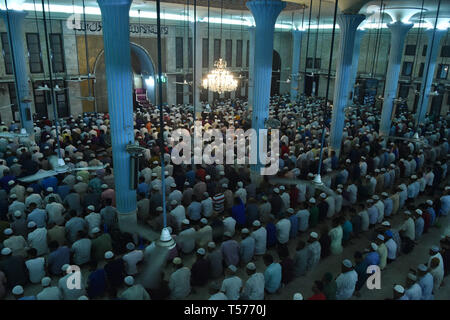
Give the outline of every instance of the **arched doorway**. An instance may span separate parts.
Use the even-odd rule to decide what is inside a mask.
[[[131,53],[131,64],[133,75],[133,89],[143,88],[147,90],[147,94],[148,100],[152,103],[156,103],[156,91],[155,70],[154,65],[147,51],[142,47],[134,43],[130,43]],[[107,112],[108,110],[107,88],[106,77],[105,63],[103,51],[101,51],[96,60],[94,67],[95,80],[94,91],[96,107],[96,112]],[[134,92],[129,92],[131,96]]]
[[[278,95],[280,94],[280,89],[281,69],[281,58],[278,52],[274,50],[273,53],[272,71],[271,90],[271,96]]]

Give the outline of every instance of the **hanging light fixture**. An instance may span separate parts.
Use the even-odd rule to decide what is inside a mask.
[[[206,77],[203,81],[203,88],[211,90],[219,94],[236,90],[238,82],[230,72],[226,68],[227,64],[226,61],[221,58],[214,62],[214,68]],[[221,17],[221,40],[222,38],[222,29],[223,7],[223,0],[222,0]]]

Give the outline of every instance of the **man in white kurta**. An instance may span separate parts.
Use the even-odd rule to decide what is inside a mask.
[[[337,290],[336,293],[336,300],[346,300],[352,297],[355,290],[355,287],[358,280],[358,276],[357,272],[353,269],[352,262],[347,259],[343,261],[342,272],[336,279]]]
[[[182,299],[186,298],[189,294],[191,290],[190,281],[191,276],[191,272],[189,268],[183,266],[182,261],[179,257],[173,258],[173,263],[178,269],[172,273],[170,277],[168,286],[171,291],[170,298],[174,300]]]
[[[241,293],[241,298],[245,300],[264,300],[264,289],[265,283],[264,274],[256,272],[256,268],[255,263],[251,262],[247,264],[246,270],[247,268],[247,273],[250,277],[248,279],[245,283],[243,289]]]

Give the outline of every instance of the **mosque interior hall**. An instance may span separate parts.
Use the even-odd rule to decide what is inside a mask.
[[[0,0],[0,300],[450,300],[450,187],[449,183],[450,95],[450,0]]]

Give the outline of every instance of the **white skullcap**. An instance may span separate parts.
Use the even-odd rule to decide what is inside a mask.
[[[351,161],[352,160],[348,159],[347,158],[346,163],[351,163]]]
[[[349,268],[353,267],[353,266],[352,262],[348,259],[346,259],[342,261],[342,263],[345,267]]]
[[[379,169],[375,169],[374,172],[376,173],[380,173],[380,170]]]
[[[8,185],[12,185],[16,182],[13,180],[9,180],[8,183]]]
[[[438,246],[432,246],[431,249],[432,252],[437,253],[438,253],[440,249],[439,248]]]
[[[247,228],[243,228],[241,231],[242,234],[249,234],[249,230]]]
[[[157,165],[158,163],[158,161],[153,161],[153,164]]]
[[[10,228],[8,228],[4,230],[4,234],[7,235],[12,235],[13,234],[13,230]]]
[[[175,200],[172,200],[170,204],[173,205],[177,205],[178,204],[177,200],[173,199]]]
[[[417,281],[417,277],[413,274],[412,273],[408,273],[408,276],[407,274],[408,279],[412,280],[413,281]]]
[[[375,195],[373,195],[372,198],[374,200],[379,200],[379,196]]]
[[[222,176],[226,174],[225,173],[224,171],[220,171],[219,174],[220,175]]]
[[[211,178],[211,176],[210,175],[206,175],[205,178],[205,180],[210,180]]]
[[[97,227],[95,227],[90,231],[94,234],[100,232],[100,229]]]
[[[128,242],[126,245],[126,249],[130,250],[134,250],[135,248],[135,244],[131,242]]]
[[[279,190],[285,190],[285,186],[283,185],[282,184],[279,188]]]
[[[395,291],[401,294],[403,294],[405,291],[404,287],[400,285],[395,285],[394,288]]]
[[[203,219],[200,219],[200,222],[203,224],[207,224],[208,222],[209,221],[205,218],[201,218]]]
[[[176,257],[172,260],[173,264],[178,265],[180,265],[182,263],[182,259],[180,257]]]
[[[5,256],[11,254],[12,252],[12,250],[10,248],[6,247],[1,250],[1,254]]]
[[[161,212],[163,211],[163,208],[160,206],[156,208],[156,211]]]
[[[378,245],[374,244],[376,243],[371,243],[371,247],[374,251],[378,250]]]
[[[328,196],[324,193],[321,193],[320,196],[320,197],[324,199]]]
[[[204,192],[203,195],[205,197],[209,197],[209,193],[208,192]]]
[[[227,237],[230,237],[231,239],[232,235],[231,232],[227,231],[226,232],[225,231],[223,235]]]
[[[287,212],[291,214],[294,213],[294,209],[293,208],[289,208],[288,207]]]
[[[260,227],[261,225],[261,224],[259,220],[255,220],[252,225],[255,227]]]
[[[228,270],[232,271],[234,274],[237,270],[236,266],[233,265],[229,265],[228,268]]]
[[[409,216],[410,214],[411,216],[411,212],[409,210],[405,210],[404,213],[404,214]]]
[[[155,186],[154,184],[152,189],[156,191],[160,190],[160,189],[159,185],[155,184]]]
[[[434,205],[433,204],[433,201],[431,200],[427,200],[426,203],[430,206]]]
[[[29,187],[25,190],[29,193],[30,193],[34,192],[34,189],[30,187]]]
[[[82,176],[77,176],[76,180],[77,178],[77,181],[83,181],[83,180]]]
[[[12,290],[12,294],[15,295],[22,295],[24,292],[24,290],[22,286],[20,285],[15,286]]]
[[[300,293],[295,293],[293,296],[293,300],[304,300],[302,294]]]
[[[112,259],[114,257],[114,253],[111,251],[107,251],[106,253],[105,251],[104,258],[107,259]]]
[[[256,270],[256,266],[253,262],[249,262],[246,266],[247,269],[252,271]]]
[[[387,192],[382,192],[381,195],[385,197],[388,197],[389,196]]]
[[[51,278],[49,277],[44,277],[43,279],[42,277],[41,283],[42,287],[46,287],[50,285],[51,281]]]
[[[318,234],[315,232],[311,232],[310,235],[311,238],[316,239],[318,238]]]
[[[157,175],[156,171],[155,173],[154,171],[151,175],[152,177],[156,177]]]
[[[414,180],[418,178],[417,177],[416,175],[412,175],[411,178],[412,179]]]
[[[425,264],[421,264],[419,265],[418,266],[418,270],[423,271],[421,272],[426,272],[427,270],[427,266]]]
[[[228,188],[228,184],[227,183],[223,183],[222,186],[224,188]]]
[[[177,187],[176,183],[171,183],[170,187],[175,188]]]
[[[48,192],[53,192],[54,191],[52,187],[49,187],[45,190]]]
[[[196,251],[197,253],[197,254],[201,255],[205,255],[205,253],[206,253],[204,248],[200,248]]]
[[[377,235],[377,239],[378,239],[382,241],[386,240],[385,239],[383,235],[379,234]]]
[[[390,226],[391,225],[389,221],[383,221],[381,224],[381,225],[386,226]]]
[[[278,188],[274,188],[273,191],[278,194],[279,193],[279,189]]]
[[[419,215],[421,216],[423,212],[421,211],[423,210],[417,209],[414,211]]]
[[[89,298],[87,296],[83,295],[81,296],[76,300],[89,300]]]
[[[124,278],[124,281],[126,285],[131,286],[134,284],[134,277],[132,276],[128,276]]]
[[[316,202],[315,198],[310,197],[312,198],[309,199],[309,203],[313,204],[317,203]]]
[[[10,197],[12,199],[17,199],[17,195],[14,193],[15,194],[11,194]]]
[[[108,185],[106,184],[102,184],[101,187],[103,189],[107,189],[108,187]]]
[[[62,271],[65,272],[66,272],[66,270],[71,266],[68,264],[64,264],[61,268]]]
[[[36,227],[36,223],[34,221],[30,221],[27,226],[28,228],[32,228]]]
[[[182,224],[187,225],[191,224],[190,223],[188,219],[183,219],[182,222]]]
[[[342,193],[342,188],[341,190],[340,188],[335,191],[338,193]]]
[[[92,205],[90,205],[86,208],[91,211],[95,211],[95,207]]]
[[[216,246],[214,242],[209,242],[208,244],[208,248],[209,248],[213,249],[217,247]]]

